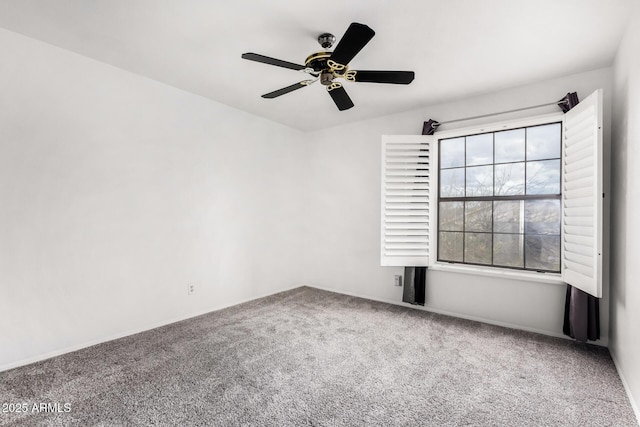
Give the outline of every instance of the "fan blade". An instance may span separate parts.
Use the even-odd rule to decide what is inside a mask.
[[[264,98],[272,99],[304,87],[315,81],[316,80],[306,80],[275,91],[262,95],[263,99]]]
[[[304,70],[305,66],[273,58],[253,53],[244,53],[241,58],[245,59],[258,62],[290,69],[295,70]]]
[[[339,83],[335,83],[327,88],[329,93],[336,105],[340,111],[346,110],[353,107],[354,105],[346,91]]]
[[[344,35],[335,48],[330,59],[336,63],[343,65],[347,65],[364,46],[371,40],[375,33],[371,28],[363,24],[355,23],[351,23]]]
[[[414,71],[370,71],[366,70],[362,71],[357,70],[355,73],[354,81],[359,82],[384,83],[397,84],[410,84],[414,79]]]

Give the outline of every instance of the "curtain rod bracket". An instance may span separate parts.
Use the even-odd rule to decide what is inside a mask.
[[[440,123],[434,120],[430,119],[429,120],[423,123],[423,126],[422,135],[433,135],[437,129],[437,128],[440,124]]]
[[[579,101],[578,96],[576,92],[572,92],[574,93],[569,93],[557,103],[559,108],[565,113],[569,111],[577,105],[578,105]]]

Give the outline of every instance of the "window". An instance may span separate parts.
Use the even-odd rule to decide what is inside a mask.
[[[438,261],[453,262],[539,271],[560,272],[561,190],[561,122],[439,139],[438,236]]]
[[[565,114],[560,113],[523,119],[516,122],[488,124],[476,129],[438,131],[435,135],[386,135],[382,137],[381,188],[381,266],[425,266],[447,270],[546,281],[557,278],[597,297],[602,297],[603,214],[603,131],[602,90],[597,90]],[[550,278],[542,275],[550,272],[561,274]]]

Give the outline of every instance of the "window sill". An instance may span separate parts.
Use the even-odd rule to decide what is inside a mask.
[[[559,285],[564,285],[561,274],[557,273],[542,273],[527,271],[520,271],[491,267],[487,267],[464,265],[444,263],[438,262],[428,268],[435,271],[442,271],[487,276],[508,279]]]

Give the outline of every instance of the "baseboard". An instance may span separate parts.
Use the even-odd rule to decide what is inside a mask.
[[[239,300],[229,303],[215,306],[210,308],[186,315],[154,323],[138,328],[105,337],[100,338],[79,344],[38,355],[0,366],[0,372],[6,371],[12,369],[49,359],[55,357],[107,342],[133,335],[192,318],[237,305],[298,288],[303,285],[296,285],[260,295],[250,298]]]
[[[617,371],[627,395],[639,425],[640,425],[640,410],[639,403],[635,401],[630,388],[623,372],[620,368],[617,357],[614,352],[610,347],[609,351]]]
[[[404,307],[425,311],[478,322],[519,330],[570,340],[570,338],[560,333],[555,333],[534,328],[530,328],[519,325],[482,318],[454,312],[404,303],[404,302],[374,297],[367,295],[344,291],[344,290],[320,286],[307,284],[305,286],[328,291],[375,301],[382,302]],[[606,339],[605,342],[589,342],[592,344],[607,347]]]

